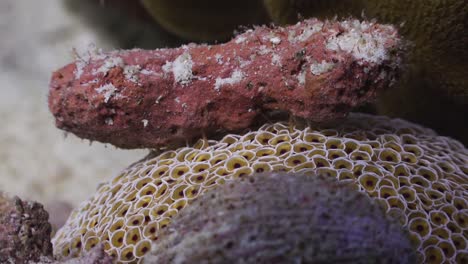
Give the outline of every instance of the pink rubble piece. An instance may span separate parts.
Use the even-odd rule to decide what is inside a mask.
[[[50,85],[49,108],[55,117],[57,127],[83,138],[109,143],[122,148],[156,148],[178,146],[203,135],[239,131],[250,127],[257,121],[270,113],[279,111],[297,117],[316,122],[328,121],[343,117],[355,107],[374,100],[378,91],[390,86],[394,81],[399,69],[403,45],[396,29],[392,26],[354,20],[338,21],[322,21],[310,19],[288,27],[258,27],[237,36],[229,42],[212,46],[191,44],[173,49],[143,50],[136,49],[101,53],[91,52],[53,73]]]

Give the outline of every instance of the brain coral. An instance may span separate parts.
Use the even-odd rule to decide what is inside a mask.
[[[348,184],[329,177],[311,173],[306,175],[278,173],[265,173],[246,177],[231,182],[207,192],[174,217],[169,228],[165,229],[153,247],[155,250],[145,256],[143,263],[294,263],[299,258],[304,263],[414,263],[416,259],[409,238],[398,223],[386,215],[377,202],[352,188]]]
[[[201,141],[193,146],[156,154],[134,164],[108,182],[100,186],[94,196],[74,211],[63,228],[59,230],[53,240],[55,255],[61,257],[76,255],[89,250],[100,242],[104,243],[107,252],[123,262],[139,261],[150,248],[151,243],[170,222],[172,217],[206,191],[230,180],[256,173],[275,171],[299,172],[310,170],[351,183],[381,204],[389,215],[395,216],[410,233],[410,237],[420,253],[421,261],[432,262],[454,261],[461,263],[467,260],[468,207],[467,202],[468,176],[468,150],[460,143],[449,138],[437,136],[432,130],[398,119],[360,114],[351,114],[348,118],[333,125],[320,127],[307,125],[298,121],[289,125],[282,123],[267,124],[260,128],[242,135],[228,135],[218,141]]]

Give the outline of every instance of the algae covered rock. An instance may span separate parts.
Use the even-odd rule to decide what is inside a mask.
[[[399,89],[388,91],[377,106],[380,113],[407,118],[437,129],[441,133],[462,139],[464,143],[468,144],[468,129],[461,120],[468,114],[468,87],[466,70],[468,66],[468,33],[467,29],[468,21],[468,2],[463,0],[430,1],[424,0],[411,1],[399,0],[385,0],[381,1],[363,0],[352,1],[330,0],[264,0],[265,5],[272,19],[279,24],[292,23],[298,20],[298,13],[304,17],[333,17],[364,16],[369,19],[377,19],[378,22],[399,25],[401,34],[413,43],[407,77],[400,82]]]
[[[208,0],[142,0],[143,4],[156,21],[167,30],[181,37],[188,39],[202,41],[221,41],[229,38],[240,25],[246,26],[263,24],[268,21],[266,13],[260,0],[244,0],[230,1]]]
[[[205,195],[210,190],[226,184],[235,179],[258,173],[279,171],[299,173],[310,171],[348,182],[380,204],[408,233],[422,261],[433,259],[443,261],[454,261],[463,257],[467,249],[466,237],[467,219],[468,150],[458,141],[437,135],[434,131],[403,120],[362,114],[353,114],[332,124],[320,126],[299,121],[288,124],[278,123],[267,124],[244,134],[229,134],[219,140],[204,140],[190,147],[184,147],[151,155],[127,168],[121,173],[99,187],[95,195],[74,210],[64,227],[58,231],[53,239],[55,255],[59,258],[82,255],[101,242],[107,253],[120,261],[137,261],[150,251],[152,242],[161,238],[161,233],[172,221],[173,217],[192,205],[195,198]]]
[[[44,210],[42,205],[36,202],[22,201],[19,197],[10,198],[0,192],[0,263],[27,263],[31,261],[38,261],[42,258],[52,257],[52,245],[50,241],[51,227],[48,221],[48,213]]]
[[[348,184],[326,176],[314,175],[295,175],[283,173],[272,173],[247,177],[233,181],[212,190],[199,198],[190,206],[175,217],[169,227],[162,232],[161,237],[153,246],[154,250],[145,257],[143,263],[292,263],[298,260],[302,263],[415,263],[415,255],[408,236],[397,222],[391,220],[377,203]]]

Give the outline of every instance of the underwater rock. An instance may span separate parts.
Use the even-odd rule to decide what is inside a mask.
[[[197,199],[188,207],[175,216],[168,228],[161,232],[160,238],[153,245],[154,250],[144,257],[143,263],[296,263],[300,258],[300,263],[415,263],[416,255],[407,234],[397,222],[386,215],[377,202],[351,187],[349,183],[342,182],[330,177],[312,173],[308,175],[279,173],[268,173],[235,180],[212,190]]]
[[[20,264],[38,261],[42,258],[52,257],[52,245],[50,241],[51,231],[51,227],[48,221],[48,213],[44,210],[42,205],[36,202],[22,201],[19,197],[10,198],[0,192],[0,263],[16,263]]]
[[[377,92],[392,85],[399,69],[403,43],[394,27],[356,20],[334,21],[321,21],[312,19],[284,28],[259,27],[239,35],[228,43],[210,46],[193,44],[175,49],[162,49],[151,51],[138,50],[118,51],[107,53],[91,53],[64,67],[53,74],[50,86],[49,107],[55,117],[57,127],[83,138],[109,143],[122,148],[151,148],[180,146],[195,138],[228,132],[240,131],[250,127],[257,121],[274,112],[281,111],[316,122],[328,121],[343,117],[354,107],[374,100]]]
[[[293,23],[299,20],[298,15],[305,18],[309,17],[330,18],[338,16],[347,18],[351,15],[357,17],[365,17],[369,19],[375,19],[380,23],[390,23],[396,25],[401,35],[412,42],[412,46],[409,50],[409,56],[410,66],[396,88],[388,91],[382,96],[377,104],[378,112],[382,114],[401,117],[434,128],[440,133],[462,140],[464,144],[468,145],[468,128],[463,121],[468,114],[468,76],[467,72],[468,64],[468,1],[462,0],[429,1],[423,0],[408,1],[404,0],[365,0],[353,1],[331,0],[264,0],[265,5],[272,19],[279,24]]]
[[[267,23],[269,19],[261,0],[242,0],[230,1],[208,0],[187,1],[185,0],[143,0],[142,3],[146,9],[160,25],[170,32],[176,35],[187,39],[201,41],[221,41],[229,39],[240,25],[247,26],[263,24]]]
[[[306,124],[300,122],[267,124],[262,127],[243,134],[230,134],[219,140],[201,140],[195,145],[151,155],[133,164],[98,188],[94,196],[74,210],[64,226],[53,238],[54,254],[59,258],[82,254],[98,243],[103,243],[107,253],[122,261],[131,261],[142,258],[150,250],[152,242],[158,240],[162,230],[170,224],[174,216],[191,206],[194,199],[232,180],[254,174],[271,172],[312,173],[328,176],[351,184],[381,205],[387,214],[393,216],[410,234],[410,239],[417,249],[421,263],[427,263],[431,259],[450,262],[462,259],[468,249],[466,241],[467,216],[468,150],[458,141],[437,135],[434,131],[403,120],[371,115],[351,113],[347,118],[328,125]]]

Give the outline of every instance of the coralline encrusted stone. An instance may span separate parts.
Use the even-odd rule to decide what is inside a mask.
[[[52,245],[50,241],[51,231],[51,227],[48,221],[48,213],[44,210],[42,205],[36,202],[22,201],[18,196],[11,199],[0,192],[0,263],[13,263],[18,264],[27,263],[30,261],[38,261],[43,257],[52,257]]]
[[[403,231],[397,222],[388,218],[378,204],[359,191],[352,189],[351,185],[329,177],[297,175],[281,173],[252,176],[245,180],[237,180],[211,191],[197,199],[192,205],[177,215],[153,246],[154,250],[145,256],[143,263],[265,263],[416,263],[416,256],[407,233]]]
[[[313,121],[327,121],[344,116],[354,107],[373,100],[377,92],[393,83],[401,59],[402,42],[394,26],[352,20],[323,22],[312,18],[285,28],[259,27],[239,35],[228,43],[213,46],[192,44],[178,48],[147,51],[137,49],[107,53],[91,53],[81,56],[74,62],[60,69],[53,74],[50,86],[49,107],[56,119],[56,126],[80,137],[109,143],[122,148],[151,148],[180,145],[191,139],[206,135],[249,128],[257,121],[274,112],[280,111]]]

